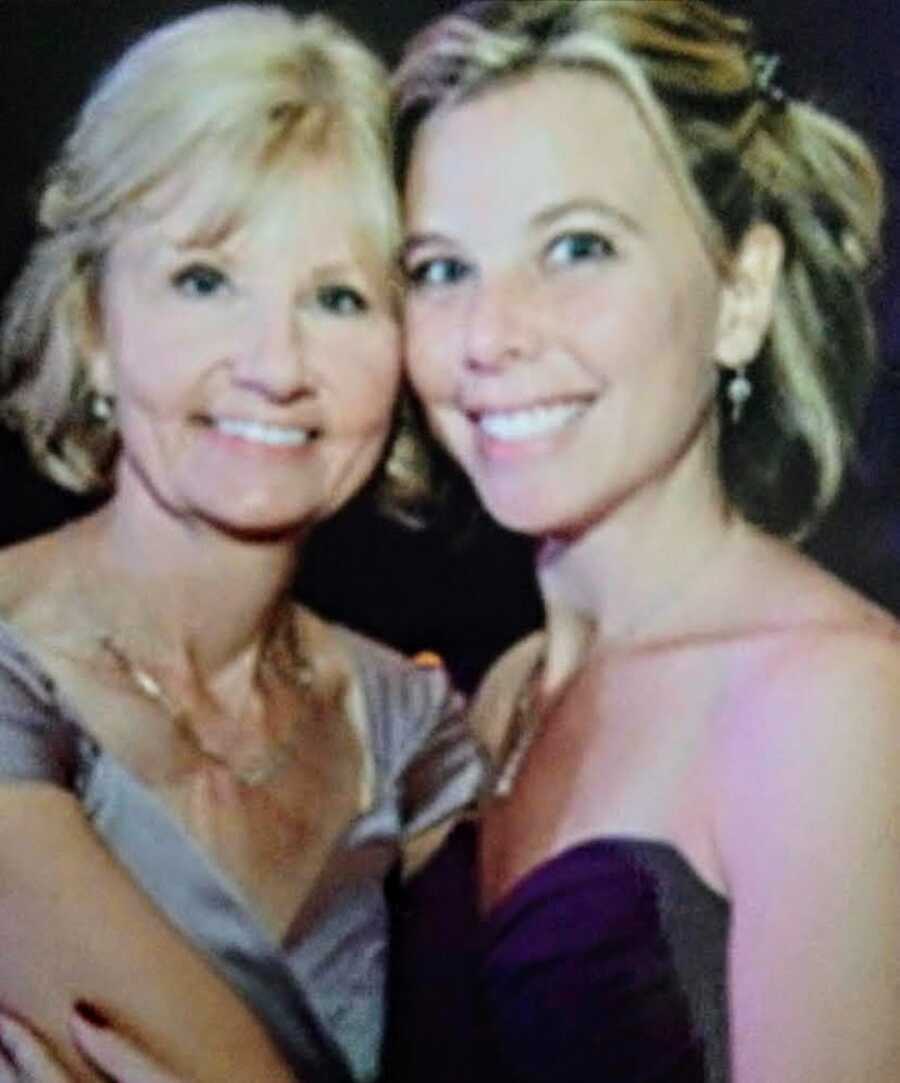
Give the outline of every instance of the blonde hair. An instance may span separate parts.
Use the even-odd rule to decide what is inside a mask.
[[[79,491],[108,487],[117,446],[115,426],[93,417],[94,394],[86,361],[103,256],[129,216],[161,191],[178,191],[200,177],[206,199],[197,232],[214,239],[225,235],[280,196],[296,191],[298,172],[312,154],[339,152],[371,205],[372,224],[389,260],[400,229],[390,163],[387,77],[379,60],[327,16],[297,17],[278,7],[236,3],[211,8],[171,22],[141,38],[98,83],[78,115],[58,158],[49,171],[39,202],[38,218],[42,231],[8,300],[0,350],[0,417],[20,430],[39,468],[60,484]]]
[[[866,285],[877,259],[884,205],[883,182],[877,163],[860,138],[840,122],[807,103],[788,96],[772,83],[772,63],[754,50],[750,23],[699,0],[488,0],[437,21],[412,41],[394,80],[397,177],[403,183],[418,126],[434,114],[537,69],[552,67],[595,72],[616,80],[631,97],[659,147],[724,275],[737,244],[753,221],[770,221],[785,238],[786,258],[771,329],[751,371],[755,391],[740,425],[720,422],[720,474],[729,500],[750,520],[776,532],[801,535],[820,517],[838,491],[874,369],[876,349]],[[723,374],[719,406],[725,407]]]

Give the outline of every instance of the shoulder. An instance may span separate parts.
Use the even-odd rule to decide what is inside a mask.
[[[52,679],[43,669],[36,658],[29,650],[17,629],[0,610],[0,716],[12,711],[41,714],[52,710],[55,702],[55,689]]]
[[[767,548],[771,558],[759,564],[762,576],[758,611],[746,604],[750,614],[745,644],[737,637],[728,674],[730,712],[739,718],[732,736],[755,733],[767,740],[790,740],[793,734],[812,734],[828,726],[841,727],[845,719],[853,718],[857,727],[866,716],[875,724],[891,712],[900,694],[900,626],[893,616],[802,554],[776,541]],[[748,711],[754,716],[751,724],[745,717]]]
[[[716,814],[723,832],[723,846],[740,849],[740,840],[777,824],[782,835],[805,814],[845,823],[839,804],[858,799],[877,818],[876,802],[889,800],[874,780],[893,773],[895,788],[900,792],[900,629],[894,618],[801,554],[779,542],[762,538],[752,551],[742,577],[750,586],[733,601],[733,611],[741,615],[741,627],[725,648],[714,740]]]
[[[54,683],[25,648],[10,625],[0,619],[0,781],[44,781],[70,788],[78,770],[79,754],[78,730],[59,709]]]
[[[730,951],[730,1000],[737,1064],[769,1065],[765,1078],[883,1078],[878,1069],[895,1060],[900,928],[896,920],[897,886],[900,881],[900,641],[889,620],[851,620],[773,633],[765,649],[753,653],[732,688],[717,795],[716,844],[733,911]],[[831,1022],[839,1016],[846,1028],[836,1033]],[[860,1040],[846,1043],[846,1033],[856,1034]]]
[[[730,692],[720,751],[718,789],[723,864],[759,877],[758,861],[773,871],[778,861],[812,856],[827,844],[834,854],[855,852],[856,856],[900,826],[900,634],[881,623],[876,626],[850,625],[801,630],[777,637],[742,673]],[[900,854],[900,835],[895,840]]]
[[[790,543],[750,528],[736,568],[737,580],[727,592],[732,605],[739,605],[747,624],[780,629],[788,632],[827,627],[838,630],[880,633],[889,638],[897,634],[900,627],[891,614]]]

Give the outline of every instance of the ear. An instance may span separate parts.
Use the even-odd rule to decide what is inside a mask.
[[[784,241],[779,231],[768,222],[758,222],[751,226],[744,235],[733,257],[723,287],[716,336],[715,360],[725,368],[738,368],[751,363],[759,352],[771,324],[784,253]]]

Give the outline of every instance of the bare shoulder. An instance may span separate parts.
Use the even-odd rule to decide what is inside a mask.
[[[785,628],[826,627],[897,635],[899,625],[891,614],[791,544],[756,531],[751,531],[742,554],[741,573],[743,580],[751,589],[747,600],[750,606]]]
[[[729,996],[736,1078],[794,1080],[895,1079],[900,929],[896,921],[897,885],[900,881],[900,634],[893,618],[802,556],[774,543],[759,550],[767,558],[744,601],[752,614],[751,630],[731,645],[716,733],[720,739],[715,765],[714,832],[721,876],[733,904],[729,962]]]
[[[897,819],[900,790],[900,628],[894,618],[801,555],[775,551],[766,588],[768,600],[758,631],[735,643],[718,721],[716,823],[726,875],[742,865],[748,876],[766,878],[792,850],[793,841],[802,851],[813,830],[829,840],[836,854],[843,849],[861,851]]]
[[[744,698],[754,702],[761,721],[771,714],[771,708],[800,695],[808,708],[801,714],[807,719],[834,714],[843,693],[852,692],[860,704],[873,698],[896,696],[900,690],[900,623],[889,613],[800,552],[774,539],[760,544],[761,561],[765,562],[761,581],[761,606],[756,649],[745,652],[746,672],[742,674]]]

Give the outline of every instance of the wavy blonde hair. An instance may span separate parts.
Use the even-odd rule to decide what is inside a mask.
[[[884,205],[883,181],[875,159],[857,134],[809,103],[782,94],[760,73],[767,60],[755,51],[751,24],[699,0],[486,0],[435,22],[411,42],[394,80],[397,175],[402,185],[419,125],[432,116],[503,83],[547,67],[595,72],[617,81],[640,110],[724,275],[739,240],[754,221],[771,221],[785,238],[786,258],[771,329],[751,370],[755,389],[740,426],[720,420],[720,473],[727,496],[746,518],[776,532],[799,536],[811,527],[833,499],[839,487],[875,366],[876,346],[866,286],[877,260]],[[723,374],[719,406],[725,407]]]
[[[400,230],[391,168],[386,71],[371,52],[325,15],[299,18],[278,7],[236,3],[214,7],[171,22],[141,38],[99,82],[80,111],[41,192],[37,217],[42,231],[8,300],[0,345],[0,417],[21,432],[39,469],[63,486],[82,492],[109,487],[117,445],[115,426],[92,417],[93,391],[86,357],[96,328],[97,286],[106,252],[129,217],[167,184],[176,191],[202,177],[205,202],[197,233],[220,238],[279,197],[296,191],[298,173],[311,155],[336,152],[345,156],[348,174],[364,193],[388,262]]]

